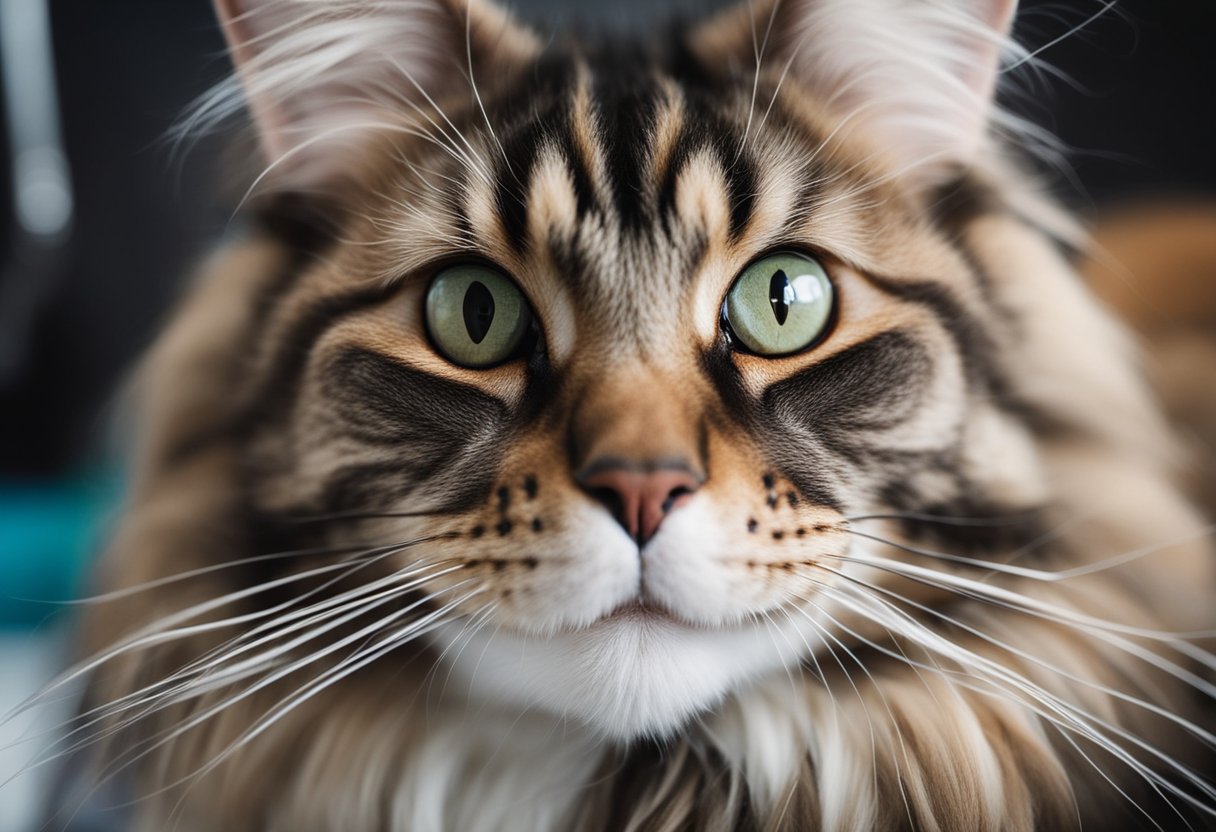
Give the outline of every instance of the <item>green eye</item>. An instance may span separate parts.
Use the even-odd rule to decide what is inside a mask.
[[[779,356],[798,352],[812,345],[825,331],[829,323],[833,307],[833,287],[824,269],[816,260],[801,254],[784,252],[767,256],[749,265],[736,280],[727,296],[722,315],[730,330],[749,351],[766,356]]]
[[[471,368],[486,368],[504,362],[515,355],[530,329],[531,313],[528,303],[517,286],[503,274],[482,265],[460,265],[442,270],[434,279],[427,292],[425,303],[426,322],[431,339],[446,358],[459,365]]]

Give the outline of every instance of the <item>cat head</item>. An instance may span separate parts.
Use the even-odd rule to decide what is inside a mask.
[[[268,166],[258,189],[297,195],[317,232],[265,294],[245,390],[248,438],[244,494],[260,525],[336,546],[374,545],[360,581],[413,581],[420,598],[377,611],[389,627],[408,620],[474,694],[559,712],[616,737],[664,734],[756,676],[814,657],[819,645],[860,635],[838,589],[861,574],[881,584],[897,526],[874,525],[882,516],[977,516],[1000,519],[989,531],[1032,534],[1034,512],[1048,497],[1038,446],[1044,430],[1089,429],[1089,375],[1124,378],[1121,356],[1048,239],[1008,203],[990,133],[991,94],[1013,3],[810,0],[749,4],[646,43],[543,41],[488,4],[458,0],[220,0],[220,10]],[[985,529],[941,527],[971,548],[985,546]],[[988,219],[1000,233],[974,234]]]

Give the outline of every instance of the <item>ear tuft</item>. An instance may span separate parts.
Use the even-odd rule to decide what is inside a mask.
[[[930,181],[975,155],[987,131],[998,67],[1016,6],[1016,0],[769,0],[732,9],[694,32],[693,47],[710,65],[725,63],[754,70],[760,45],[765,45],[762,62],[815,94],[843,124],[843,135],[863,135],[904,172]]]
[[[242,89],[274,181],[296,190],[326,189],[342,176],[344,168],[374,134],[403,128],[407,123],[429,124],[422,112],[457,94],[473,95],[473,81],[483,84],[526,63],[539,49],[533,34],[514,25],[503,11],[480,0],[215,0],[215,6],[240,80],[203,103],[205,120],[223,117],[235,107]]]

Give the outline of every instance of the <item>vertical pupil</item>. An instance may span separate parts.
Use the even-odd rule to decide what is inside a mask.
[[[486,286],[478,281],[473,281],[467,288],[463,302],[463,316],[467,331],[474,344],[480,344],[489,332],[493,321],[495,306],[492,294]]]
[[[771,276],[769,291],[769,298],[775,318],[779,326],[784,324],[788,316],[789,310],[788,295],[790,287],[790,282],[784,270],[779,269]]]

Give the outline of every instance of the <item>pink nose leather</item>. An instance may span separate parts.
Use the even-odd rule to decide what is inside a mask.
[[[590,494],[609,508],[618,521],[634,539],[643,544],[655,534],[666,515],[699,488],[700,481],[692,472],[681,467],[662,468],[657,470],[643,470],[635,466],[624,464],[592,465],[587,475],[579,477],[579,482]]]

